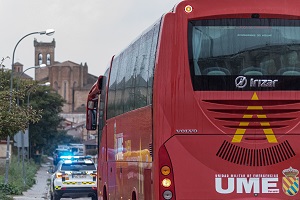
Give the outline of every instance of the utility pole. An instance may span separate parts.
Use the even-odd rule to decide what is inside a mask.
[[[42,31],[34,32],[29,33],[22,37],[16,44],[13,51],[12,58],[11,70],[10,83],[10,103],[9,112],[11,112],[12,102],[13,84],[14,66],[14,60],[16,49],[20,42],[25,38],[31,35],[37,34],[50,36],[50,35],[54,34],[55,31],[52,29],[47,29],[46,31]],[[9,150],[10,136],[7,136],[7,146],[6,169],[5,180],[5,184],[9,183],[8,182],[8,178],[9,164]]]

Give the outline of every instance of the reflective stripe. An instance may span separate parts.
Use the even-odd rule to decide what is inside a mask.
[[[63,184],[70,185],[72,184],[73,185],[78,183],[76,182],[63,182]]]
[[[61,186],[55,186],[55,190],[60,190],[61,188]]]
[[[63,182],[63,184],[68,185],[74,185],[80,183],[80,182],[67,182]],[[81,184],[88,185],[92,184],[96,184],[96,182],[81,182],[81,183]]]
[[[82,182],[82,184],[95,184],[95,182]]]

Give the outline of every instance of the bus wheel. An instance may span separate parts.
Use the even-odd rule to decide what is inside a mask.
[[[107,196],[106,187],[104,187],[103,192],[103,200],[107,200]]]
[[[137,200],[136,197],[136,193],[134,191],[132,194],[132,200]]]

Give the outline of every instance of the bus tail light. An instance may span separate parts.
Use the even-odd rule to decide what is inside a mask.
[[[162,180],[162,186],[166,188],[167,188],[171,186],[171,180],[167,178],[166,178]]]
[[[160,188],[159,188],[161,200],[170,200],[170,199],[174,200],[175,198],[175,193],[174,176],[172,168],[172,164],[168,153],[164,145],[160,147],[159,152],[159,164],[160,172],[159,174]]]
[[[168,200],[172,199],[172,195],[173,195],[171,191],[167,190],[165,191],[164,191],[163,195],[164,199]]]
[[[161,173],[166,176],[170,174],[171,170],[169,166],[163,166],[161,169]]]

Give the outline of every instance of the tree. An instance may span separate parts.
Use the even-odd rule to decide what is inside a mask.
[[[50,87],[35,87],[35,91],[28,93],[30,101],[29,102],[32,107],[37,110],[42,110],[42,117],[39,122],[34,124],[30,122],[29,128],[29,132],[30,142],[32,149],[31,153],[35,154],[36,150],[40,152],[45,149],[49,148],[52,144],[53,137],[54,139],[58,133],[58,128],[60,124],[63,119],[58,115],[62,110],[62,108],[64,101],[59,94],[55,93],[56,92],[51,91]]]
[[[18,105],[16,99],[19,99],[20,101],[24,101],[25,95],[27,90],[36,83],[32,81],[21,81],[20,87],[18,91],[16,91],[15,86],[10,93],[10,83],[11,71],[6,70],[3,66],[0,70],[0,138],[5,138],[8,136],[12,136],[21,130],[25,130],[28,126],[28,122],[35,123],[41,118],[41,110],[34,110],[31,106],[27,107],[26,105]],[[14,83],[16,83],[17,79],[14,79]]]
[[[20,130],[25,130],[29,127],[29,135],[31,156],[37,151],[41,152],[43,150],[49,154],[53,151],[56,145],[66,143],[78,142],[78,140],[66,134],[66,131],[58,130],[59,126],[63,119],[59,115],[65,102],[60,95],[53,91],[50,87],[42,86],[36,81],[20,79],[20,77],[14,77],[13,88],[12,92],[10,92],[10,83],[11,71],[0,66],[0,138],[5,140],[8,135],[12,137]],[[18,90],[15,88],[18,84]]]
[[[60,95],[53,91],[48,87],[36,87],[34,92],[28,93],[30,98],[30,104],[34,109],[38,110],[42,110],[42,118],[35,124],[31,123],[29,126],[29,135],[31,147],[31,155],[34,155],[37,151],[42,152],[49,155],[53,152],[57,144],[65,144],[79,141],[71,136],[66,134],[66,131],[62,130],[58,130],[63,119],[59,115],[62,110],[63,105],[65,101],[64,101]]]

